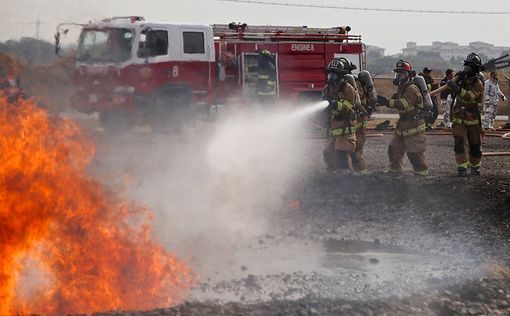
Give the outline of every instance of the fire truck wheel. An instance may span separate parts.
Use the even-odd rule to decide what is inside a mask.
[[[120,111],[116,111],[110,110],[112,111],[108,111],[100,112],[99,119],[102,127],[107,130],[111,132],[116,132],[125,131],[130,129],[134,127],[135,120],[134,116],[130,113],[125,113]]]
[[[163,93],[157,97],[155,101],[153,114],[151,118],[151,125],[154,132],[168,132],[181,133],[183,125],[189,123],[190,119],[189,107],[190,99],[185,93],[177,91],[173,91],[170,93]]]

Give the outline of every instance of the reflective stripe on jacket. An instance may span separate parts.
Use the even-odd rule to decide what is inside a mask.
[[[332,129],[329,131],[329,135],[335,137],[343,136],[345,135],[349,135],[355,133],[357,129],[357,126],[344,126],[344,127]]]
[[[423,109],[423,98],[421,93],[416,85],[412,83],[408,83],[399,87],[394,97],[389,100],[389,107],[397,109],[399,113],[400,118],[397,122],[395,134],[401,136],[410,136],[425,130],[425,125],[423,120],[418,117],[419,112]],[[404,117],[409,117],[414,115],[416,116],[416,119],[409,120],[405,120]]]
[[[411,136],[417,134],[426,130],[426,124],[424,123],[421,124],[417,126],[419,127],[407,129],[397,129],[395,130],[395,134],[399,136]]]

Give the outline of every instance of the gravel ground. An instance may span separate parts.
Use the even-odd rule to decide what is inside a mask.
[[[281,196],[278,211],[272,214],[264,231],[248,238],[238,247],[211,264],[192,263],[193,267],[201,272],[201,280],[190,292],[188,301],[178,306],[146,312],[109,312],[96,315],[425,315],[510,315],[510,274],[507,270],[510,264],[510,159],[506,157],[483,158],[482,176],[461,178],[455,176],[452,138],[448,136],[430,136],[428,155],[432,176],[425,178],[415,178],[409,171],[399,178],[392,178],[383,173],[387,163],[386,150],[391,136],[368,138],[366,157],[372,174],[364,176],[323,171],[321,159],[322,139],[308,140],[305,158],[311,171],[298,177],[298,181]],[[486,137],[484,151],[508,151],[510,142],[497,137]],[[114,154],[133,158],[140,151],[150,151],[152,147],[124,147],[117,142]],[[103,161],[100,153],[98,160],[98,169],[110,163],[132,168],[134,163],[127,158]]]

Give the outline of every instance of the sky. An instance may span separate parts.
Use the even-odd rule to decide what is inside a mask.
[[[476,41],[483,41],[499,46],[510,46],[509,26],[510,15],[468,15],[382,12],[277,6],[228,2],[217,0],[34,0],[0,0],[2,16],[0,23],[0,41],[11,39],[18,39],[25,36],[36,37],[36,22],[40,19],[39,37],[52,42],[56,26],[59,22],[72,22],[85,23],[91,20],[113,16],[134,15],[144,16],[147,20],[205,24],[226,24],[230,22],[242,22],[252,25],[306,25],[310,27],[328,27],[348,25],[352,28],[351,34],[359,34],[366,44],[386,48],[386,54],[393,54],[401,52],[407,42],[412,41],[420,45],[429,45],[434,41],[452,41],[464,45]],[[377,8],[428,10],[482,11],[503,11],[510,12],[510,0],[495,0],[483,2],[452,0],[405,1],[401,0],[384,1],[378,0],[268,0],[272,2]]]

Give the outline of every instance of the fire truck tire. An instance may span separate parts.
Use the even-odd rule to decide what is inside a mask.
[[[100,112],[99,117],[100,122],[102,127],[106,130],[113,132],[119,132],[128,130],[134,127],[135,121],[135,117],[131,113],[127,113],[119,111],[109,110],[111,111],[106,111]]]
[[[184,90],[181,91],[177,90],[171,90],[162,93],[155,99],[153,111],[150,120],[153,131],[158,132],[173,132],[178,133],[182,131],[182,126],[191,123],[191,113],[190,109],[191,95]]]

